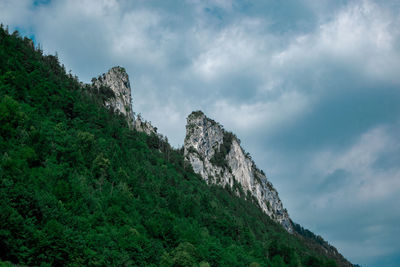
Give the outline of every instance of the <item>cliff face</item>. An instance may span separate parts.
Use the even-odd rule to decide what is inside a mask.
[[[126,116],[129,127],[138,130],[136,131],[144,132],[149,135],[153,133],[157,135],[157,129],[152,126],[150,122],[145,121],[139,114],[136,119],[132,110],[132,103],[131,88],[130,84],[129,77],[124,68],[116,66],[112,68],[107,72],[97,77],[92,79],[92,82],[95,87],[99,88],[103,86],[108,87],[112,90],[115,96],[114,98],[111,98],[105,103],[107,107],[112,107],[120,112]]]
[[[97,78],[93,78],[92,81],[93,85],[99,88],[103,86],[109,87],[113,92],[116,98],[111,98],[106,102],[106,106],[112,107],[120,112],[126,116],[129,126],[131,127],[133,126],[134,116],[132,110],[132,102],[131,89],[130,84],[129,77],[124,68],[120,67],[113,67],[106,73],[101,75]]]
[[[262,210],[274,220],[282,225],[288,232],[293,233],[293,228],[290,219],[279,198],[277,192],[268,180],[263,172],[257,168],[255,164],[248,154],[241,148],[239,139],[231,133],[225,131],[222,126],[211,119],[207,118],[201,111],[195,111],[187,117],[186,136],[184,144],[184,151],[185,157],[191,164],[194,171],[200,175],[209,183],[229,186],[239,193],[238,184],[242,187],[245,195],[249,192],[251,196],[255,198]]]

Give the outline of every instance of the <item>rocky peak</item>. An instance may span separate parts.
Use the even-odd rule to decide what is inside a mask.
[[[116,66],[112,68],[107,72],[97,77],[92,79],[92,83],[95,87],[100,88],[103,86],[107,87],[111,89],[115,97],[110,98],[106,101],[105,105],[119,111],[126,116],[129,127],[138,131],[143,132],[149,135],[154,134],[161,136],[157,132],[157,128],[151,125],[151,123],[143,119],[139,114],[136,119],[132,110],[132,104],[131,89],[130,84],[129,77],[126,71],[123,67]]]
[[[279,223],[289,232],[293,232],[293,227],[286,209],[284,209],[277,192],[272,185],[267,179],[263,171],[258,169],[248,153],[245,152],[240,145],[240,140],[233,134],[224,130],[223,126],[208,117],[201,111],[194,111],[187,117],[186,136],[184,144],[184,151],[185,157],[191,164],[195,172],[202,176],[205,181],[210,184],[218,184],[222,186],[229,186],[239,195],[242,193],[245,197],[248,192],[256,199],[261,209],[274,220]]]
[[[124,68],[118,66],[112,68],[106,73],[92,79],[92,84],[98,88],[102,86],[109,87],[113,92],[116,98],[111,98],[106,102],[106,106],[111,107],[125,115],[127,118],[128,123],[130,127],[133,127],[134,116],[132,110],[132,104],[131,89],[130,84],[129,77]]]

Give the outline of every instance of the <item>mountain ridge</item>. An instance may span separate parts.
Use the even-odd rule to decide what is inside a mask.
[[[225,130],[221,124],[209,118],[202,111],[198,110],[188,114],[186,128],[186,135],[184,140],[183,151],[184,159],[190,163],[193,171],[201,176],[209,185],[214,184],[232,190],[237,196],[251,201],[261,209],[263,213],[279,224],[288,232],[316,243],[310,247],[318,250],[322,253],[337,260],[343,266],[352,266],[337,250],[321,237],[304,228],[298,224],[292,222],[286,209],[285,210],[276,190],[270,181],[266,178],[265,173],[256,166],[249,153],[246,153],[240,144],[240,139],[234,134]],[[139,115],[136,117],[132,114],[134,129],[138,131],[143,132],[150,136],[155,135],[165,140],[166,138],[156,131],[158,129],[146,121]],[[122,98],[119,102],[126,102],[125,94],[118,93],[126,91],[124,87],[112,89]],[[127,76],[124,68],[118,67],[114,67],[109,70],[116,69],[124,73],[113,77],[123,76]],[[107,105],[114,109],[119,110],[119,106]],[[121,84],[119,81],[115,81],[111,84]],[[127,116],[127,120],[131,120],[131,116]],[[131,101],[130,106],[134,105]]]
[[[153,132],[146,134],[130,127],[126,116],[111,104],[117,94],[107,87],[80,83],[77,78],[67,74],[56,56],[46,55],[38,48],[33,47],[29,39],[20,37],[17,31],[11,34],[1,26],[0,36],[0,120],[0,264],[37,266],[41,265],[62,266],[231,266],[345,266],[339,259],[331,257],[312,245],[312,241],[290,234],[267,216],[249,199],[239,198],[233,189],[206,183],[184,159],[184,151],[172,148],[165,140]]]

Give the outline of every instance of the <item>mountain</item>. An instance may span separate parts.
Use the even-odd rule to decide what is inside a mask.
[[[214,184],[226,188],[240,197],[251,201],[273,220],[279,224],[290,233],[300,238],[311,248],[334,259],[342,266],[352,266],[349,262],[332,246],[321,237],[304,228],[300,224],[293,223],[279,198],[278,193],[267,179],[264,172],[257,168],[249,153],[246,153],[240,145],[240,141],[235,134],[225,131],[222,125],[209,118],[201,111],[194,111],[187,117],[186,134],[183,150],[185,159],[191,164],[193,171],[201,176],[209,185]],[[129,78],[124,68],[120,67],[113,67],[106,73],[92,80],[92,85],[98,88],[104,86],[103,90],[110,88],[113,92],[113,98],[111,103],[105,102],[106,107],[125,115],[128,125],[133,125],[134,129],[150,136],[155,135],[159,138],[165,140],[163,136],[157,133],[157,129],[139,115],[135,117],[132,109],[124,108],[120,103],[124,103],[129,107],[133,106],[131,95],[126,92],[130,86]]]
[[[186,160],[190,155],[189,148],[173,149],[164,138],[156,133],[156,128],[133,113],[128,75],[122,67],[113,68],[89,84],[80,83],[78,78],[66,72],[56,56],[46,55],[27,38],[20,37],[18,32],[10,33],[1,26],[0,36],[0,265],[9,266],[245,266],[350,266],[348,262],[332,255],[305,230],[302,236],[294,225],[291,233],[267,215],[255,197],[247,196],[243,197],[239,186],[222,186],[217,183],[205,181],[203,177],[194,171],[191,162]],[[210,163],[218,166],[220,157],[211,159]],[[214,155],[224,151],[220,142],[220,150],[215,148]],[[234,174],[236,169],[231,161],[228,165]],[[259,186],[262,191],[267,182],[263,179]],[[257,172],[254,165],[251,170]]]
[[[199,173],[206,182],[223,186],[229,186],[238,195],[249,199],[254,198],[262,211],[274,220],[282,225],[289,233],[293,233],[293,227],[288,214],[284,208],[278,196],[278,193],[267,179],[263,171],[258,169],[248,153],[245,152],[240,145],[240,140],[233,134],[224,130],[223,126],[211,119],[206,117],[202,111],[197,111],[190,114],[187,119],[186,134],[184,145],[184,151],[185,157],[191,164],[195,173]]]
[[[264,213],[280,224],[289,232],[293,233],[293,226],[288,215],[281,202],[276,191],[271,183],[267,180],[263,171],[258,169],[248,153],[244,152],[240,145],[240,141],[234,134],[225,131],[221,125],[213,120],[206,117],[203,112],[197,111],[190,114],[187,119],[186,131],[186,135],[184,143],[184,151],[185,159],[190,162],[195,173],[199,174],[208,183],[218,184],[223,187],[227,185],[235,191],[238,196],[254,198]],[[145,121],[139,115],[136,119],[132,110],[132,104],[131,90],[129,78],[124,68],[118,66],[112,68],[107,72],[92,80],[92,85],[102,91],[106,92],[108,88],[111,89],[110,93],[110,98],[105,102],[105,106],[119,112],[126,117],[127,122],[130,127],[150,135],[158,132],[150,123]]]

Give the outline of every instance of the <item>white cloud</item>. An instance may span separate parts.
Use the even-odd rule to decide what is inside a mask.
[[[387,10],[378,5],[368,1],[357,1],[350,4],[344,8],[329,21],[321,24],[315,32],[308,33],[301,35],[294,39],[287,48],[274,55],[273,59],[274,65],[284,68],[288,67],[294,72],[298,71],[298,67],[307,68],[309,73],[314,72],[316,67],[323,68],[329,67],[329,63],[341,64],[342,68],[354,71],[355,69],[362,73],[366,77],[384,80],[391,82],[399,83],[398,74],[400,71],[400,54],[398,48],[400,41],[400,22],[397,16],[392,14]]]
[[[264,53],[270,48],[269,40],[270,36],[262,34],[259,30],[265,22],[261,19],[248,19],[243,19],[232,25],[217,32],[206,29],[199,29],[195,35],[197,42],[201,43],[202,51],[196,57],[193,63],[193,72],[199,74],[203,79],[210,80],[217,79],[233,73],[239,73],[245,71],[251,71],[257,76],[262,69],[256,67],[260,65],[267,65],[269,54]]]
[[[14,1],[16,0],[2,0],[0,3],[0,18],[2,23],[11,27],[11,29],[17,27],[25,27],[29,28],[30,27],[29,23],[29,19],[32,18],[32,14],[31,9],[32,3],[28,0]]]
[[[232,105],[225,101],[221,100],[215,103],[214,107],[212,109],[212,117],[217,118],[218,121],[223,121],[226,126],[235,131],[239,131],[243,133],[248,132],[253,132],[263,125],[268,125],[268,130],[266,134],[270,133],[279,129],[279,126],[288,123],[293,120],[296,120],[296,117],[301,115],[307,108],[309,101],[305,96],[297,92],[289,92],[281,95],[276,100],[257,102],[253,104],[246,104]]]
[[[219,8],[227,11],[231,11],[234,6],[234,1],[232,0],[187,0],[187,2],[193,5],[195,10],[197,14],[197,16],[201,16],[204,12],[204,11],[208,9]]]
[[[163,50],[163,44],[168,38],[169,33],[167,29],[160,29],[162,26],[163,19],[160,14],[157,13],[150,10],[142,9],[129,11],[122,15],[122,19],[114,22],[110,36],[112,44],[112,53],[119,58],[129,57],[143,64],[154,66],[161,65],[165,67],[165,63],[167,55],[164,54],[168,51]]]
[[[350,175],[351,179],[345,188],[338,188],[333,195],[334,198],[338,192],[345,195],[345,199],[336,199],[335,201],[357,202],[361,203],[378,201],[384,198],[388,198],[400,192],[400,166],[382,169],[375,167],[376,162],[387,153],[400,148],[400,143],[397,138],[389,134],[387,128],[381,126],[373,129],[363,134],[355,144],[343,151],[324,151],[316,154],[310,168],[317,170],[319,177],[327,177],[337,170],[344,170]],[[325,198],[329,195],[325,194],[321,197]]]

